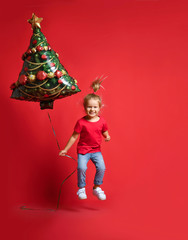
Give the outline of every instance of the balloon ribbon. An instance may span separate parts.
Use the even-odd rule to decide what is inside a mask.
[[[77,168],[72,172],[70,173],[72,174],[70,174],[62,181],[59,192],[58,199],[57,203],[56,210],[59,208],[59,204],[61,195],[62,187],[65,181],[67,180],[76,172]],[[60,146],[55,132],[51,119],[49,112],[48,115],[52,128],[56,141],[59,151],[60,150]],[[36,209],[28,208],[24,206],[21,206],[20,209],[25,210],[42,210],[40,209]],[[76,159],[75,159],[72,157],[68,155],[64,155],[68,158],[72,159],[77,162]],[[54,209],[45,209],[49,211],[54,211]]]
[[[66,180],[67,180],[76,172],[77,168],[72,172],[70,173],[72,174],[70,174],[65,178],[61,184],[60,190],[59,193],[57,205],[56,209],[60,208],[59,207],[59,205],[61,194],[62,186]],[[49,112],[48,111],[48,116],[51,124],[54,135],[55,136],[57,145],[59,150],[60,150],[60,146],[55,132],[51,119]],[[71,159],[72,159],[77,162],[74,158],[68,155],[64,155],[67,157]]]

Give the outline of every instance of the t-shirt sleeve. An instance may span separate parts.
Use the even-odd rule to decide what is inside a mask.
[[[104,132],[108,130],[108,127],[106,121],[104,119],[103,125],[102,132]]]
[[[78,120],[74,128],[74,131],[78,133],[80,133],[82,129],[82,127],[79,120]]]

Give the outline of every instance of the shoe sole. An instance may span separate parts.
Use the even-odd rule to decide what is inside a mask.
[[[85,198],[80,198],[78,197],[79,200],[83,200],[87,199],[87,197]]]
[[[99,198],[96,194],[93,193],[93,195],[97,197],[98,199],[102,201],[106,200],[106,196],[104,199]]]

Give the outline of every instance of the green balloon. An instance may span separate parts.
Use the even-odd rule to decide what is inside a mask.
[[[56,76],[50,79],[47,74],[51,72],[55,73],[55,71],[59,71],[63,70],[67,72],[65,68],[60,62],[58,56],[54,50],[46,48],[44,49],[37,48],[38,45],[42,47],[46,46],[50,46],[47,41],[47,40],[41,31],[40,26],[36,25],[35,19],[36,15],[33,14],[32,19],[29,19],[29,23],[32,24],[33,34],[31,38],[30,43],[28,49],[34,49],[31,53],[26,51],[23,59],[24,63],[21,71],[19,75],[27,75],[25,76],[32,75],[36,75],[36,80],[32,83],[27,79],[25,86],[21,86],[21,84],[12,89],[12,93],[11,98],[23,100],[30,101],[40,101],[41,109],[53,109],[53,100],[59,99],[59,95],[61,88],[65,89],[61,92],[61,96],[66,97],[76,93],[80,91],[78,87],[74,82],[72,78],[67,73],[66,76],[62,76],[67,80],[62,84],[58,83],[59,78]],[[48,56],[47,59],[42,59],[41,57],[43,54]],[[24,94],[21,90],[24,89],[29,94]],[[71,89],[72,85],[77,87],[73,90]],[[47,91],[42,90],[42,88],[47,89]],[[28,71],[23,70],[27,67]],[[46,98],[45,94],[50,96]],[[53,97],[57,94],[57,97]],[[36,41],[33,43],[34,39]]]

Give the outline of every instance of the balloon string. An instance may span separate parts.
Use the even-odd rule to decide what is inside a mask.
[[[58,141],[57,138],[54,128],[52,124],[51,118],[49,112],[48,115],[52,128],[56,141],[58,148],[60,151],[60,146]]]
[[[58,200],[56,209],[60,208],[59,207],[59,204],[60,200],[62,187],[65,181],[69,179],[67,178],[69,178],[76,172],[77,168],[73,171],[73,172],[66,177],[61,184],[61,186],[59,192]],[[48,111],[48,115],[52,128],[56,141],[59,151],[60,150],[60,146],[55,132],[51,119],[49,112]],[[72,157],[68,155],[64,155],[67,157],[72,159],[77,162],[76,159],[75,159]]]
[[[60,199],[61,195],[62,187],[65,181],[69,179],[77,170],[77,168],[72,172],[70,173],[72,174],[70,174],[62,181],[59,192],[58,199],[57,203],[56,210],[59,208]],[[58,141],[57,138],[54,128],[52,124],[51,118],[49,112],[48,115],[52,128],[56,141],[58,148],[60,151],[60,146]],[[39,209],[29,208],[25,206],[21,206],[20,209],[23,210],[41,210],[43,209]],[[72,159],[77,162],[76,159],[75,159],[72,157],[68,155],[64,155],[67,157],[71,159]],[[48,211],[55,211],[54,209],[45,209]]]

